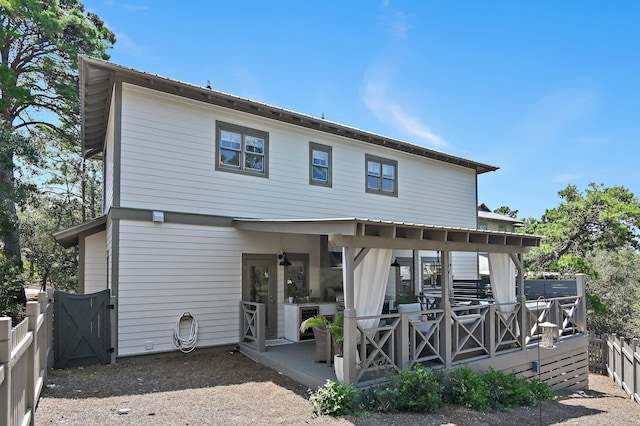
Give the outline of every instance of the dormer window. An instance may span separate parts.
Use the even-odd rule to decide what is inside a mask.
[[[268,177],[268,133],[261,131],[241,126],[218,121],[216,124],[216,154],[217,160],[215,166],[216,170],[227,171],[259,176],[264,177]]]

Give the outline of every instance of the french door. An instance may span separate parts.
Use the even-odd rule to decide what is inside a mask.
[[[277,337],[277,281],[276,277],[277,265],[277,255],[249,254],[243,254],[243,301],[265,304],[265,338],[270,339]]]

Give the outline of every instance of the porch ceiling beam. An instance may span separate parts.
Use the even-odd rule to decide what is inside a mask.
[[[509,245],[506,240],[501,244],[467,242],[463,241],[423,240],[398,238],[363,236],[357,236],[330,234],[329,241],[336,247],[380,248],[422,250],[470,252],[511,253],[527,253],[532,247],[520,245]]]
[[[356,224],[352,222],[331,222],[329,223],[321,221],[298,221],[300,222],[284,220],[283,221],[271,220],[249,220],[245,221],[241,219],[234,219],[235,227],[240,230],[264,232],[290,233],[295,234],[325,235],[330,234],[339,234],[354,235],[356,231]]]

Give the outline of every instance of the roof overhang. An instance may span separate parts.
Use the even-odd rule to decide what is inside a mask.
[[[536,235],[419,224],[358,218],[332,218],[328,219],[234,219],[235,227],[241,230],[253,231],[321,235],[328,235],[330,243],[336,247],[378,248],[472,252],[517,253],[524,253],[540,245],[542,237]]]
[[[53,234],[54,239],[62,246],[65,248],[69,248],[78,245],[80,236],[87,236],[106,230],[106,222],[107,216],[105,215],[95,219]]]
[[[113,88],[115,81],[121,81],[200,101],[294,125],[373,144],[475,170],[477,174],[494,171],[499,167],[473,161],[420,146],[316,117],[204,87],[176,80],[118,65],[102,60],[80,55],[80,86],[82,106],[82,145],[85,158],[101,158],[106,134]]]

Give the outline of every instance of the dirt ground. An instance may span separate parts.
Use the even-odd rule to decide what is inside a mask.
[[[54,424],[75,425],[191,425],[215,424],[236,425],[398,425],[608,425],[640,425],[640,405],[632,401],[605,376],[590,375],[590,388],[582,392],[560,392],[555,401],[511,411],[482,413],[458,407],[442,406],[437,414],[428,415],[400,413],[392,414],[376,414],[366,417],[333,418],[329,417],[311,418],[312,408],[308,400],[308,389],[273,370],[255,363],[238,352],[217,350],[128,358],[119,361],[117,365],[81,367],[50,371],[47,386],[43,391],[36,413],[36,425]]]

